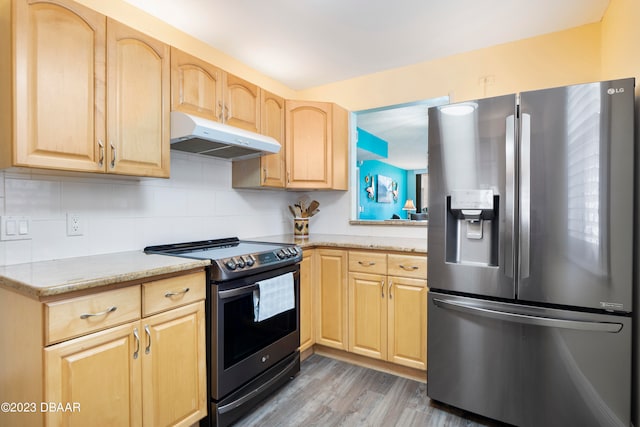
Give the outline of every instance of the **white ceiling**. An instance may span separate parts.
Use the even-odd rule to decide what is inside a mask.
[[[610,0],[307,0],[124,0],[220,50],[262,73],[296,90],[307,88],[508,42],[600,21]]]
[[[395,68],[600,21],[610,0],[294,0],[124,0],[295,90],[304,89]],[[426,107],[418,105],[398,110],[376,111],[358,115],[358,126],[389,142],[389,163],[405,169],[426,169],[426,146],[416,141],[426,141]],[[416,154],[416,143],[425,154]]]

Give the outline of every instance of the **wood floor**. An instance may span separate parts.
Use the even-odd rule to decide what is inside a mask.
[[[252,413],[237,421],[234,427],[255,426],[271,427],[302,426],[403,426],[439,426],[456,427],[461,426],[472,427],[497,425],[488,420],[448,407],[431,402],[427,396],[425,384],[343,362],[315,354],[302,362],[300,374],[259,406]]]

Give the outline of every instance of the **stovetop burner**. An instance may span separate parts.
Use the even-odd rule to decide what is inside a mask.
[[[302,250],[297,245],[255,241],[244,241],[235,237],[230,238],[150,246],[143,249],[147,253],[163,254],[188,258],[210,260],[212,264],[210,270],[211,281],[224,281],[296,263],[302,260]]]

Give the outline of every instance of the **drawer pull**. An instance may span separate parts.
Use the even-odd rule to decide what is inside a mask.
[[[135,327],[133,333],[136,343],[136,350],[134,351],[133,358],[137,360],[138,356],[140,348],[140,340],[137,327],[136,329]]]
[[[144,329],[145,331],[146,336],[147,334],[148,343],[145,349],[145,354],[149,354],[151,349],[151,336],[150,329],[148,325],[145,325]]]
[[[358,261],[359,264],[363,266],[373,266],[377,263],[370,261]]]
[[[173,291],[165,293],[164,297],[170,298],[174,296],[185,294],[191,290],[188,287],[183,289],[182,290],[173,292]]]
[[[79,319],[86,319],[92,317],[96,317],[106,315],[117,310],[117,306],[113,306],[108,308],[104,311],[97,313],[86,313],[81,315]]]
[[[384,298],[384,289],[385,283],[383,279],[381,282],[381,290],[382,298]]]
[[[419,267],[417,266],[406,266],[402,264],[399,264],[399,267],[405,270],[410,271],[414,271],[419,269]]]

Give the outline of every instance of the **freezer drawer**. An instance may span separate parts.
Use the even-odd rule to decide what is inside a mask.
[[[432,399],[511,424],[522,426],[630,426],[631,406],[631,317],[576,312],[517,305],[430,292],[428,312],[428,395]]]

